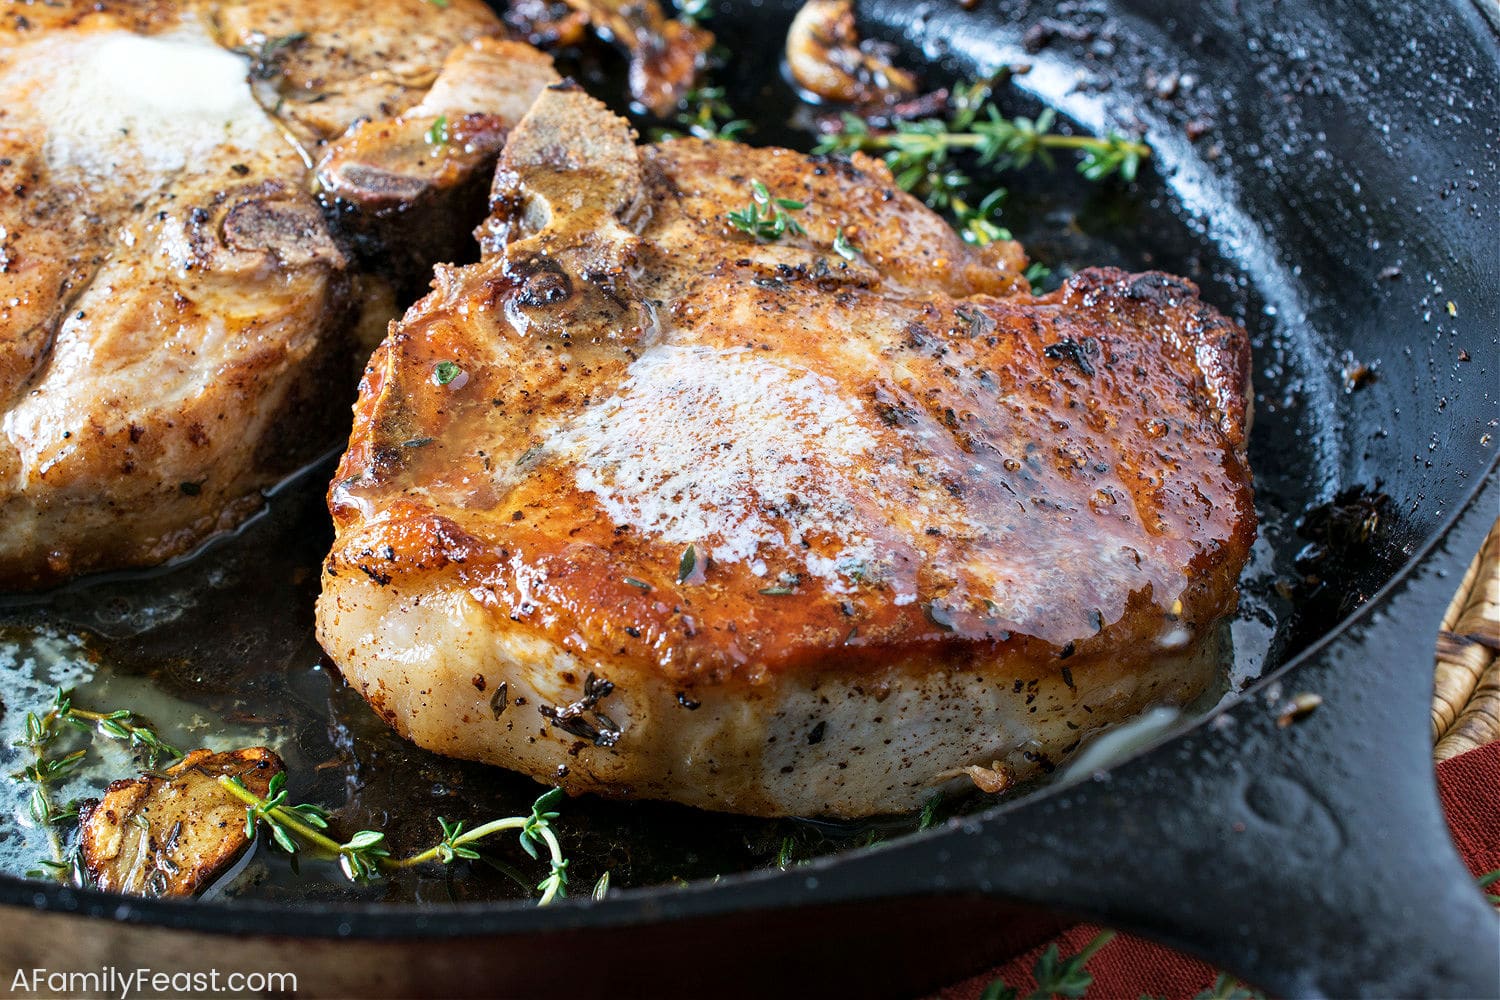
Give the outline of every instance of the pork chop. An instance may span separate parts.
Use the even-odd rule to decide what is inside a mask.
[[[504,134],[553,75],[549,61],[528,46],[497,40],[501,24],[478,0],[438,5],[412,0],[382,4],[376,13],[353,2],[136,3],[75,1],[20,6],[0,24],[0,521],[0,588],[36,587],[93,569],[158,564],[241,520],[261,504],[261,490],[337,442],[356,366],[351,345],[362,324],[384,330],[396,275],[448,258],[464,247],[401,238],[447,210],[474,177],[488,179]],[[412,153],[404,137],[440,127],[432,142]],[[379,231],[374,218],[407,220]],[[401,255],[383,253],[380,240],[402,247]],[[383,183],[384,202],[369,193]]]
[[[1245,449],[1248,349],[1244,331],[1200,301],[1191,283],[1162,274],[1088,269],[1042,298],[1029,294],[1014,244],[972,250],[926,207],[897,189],[882,163],[687,139],[638,148],[626,123],[574,88],[545,91],[504,147],[479,264],[439,269],[434,291],[394,326],[363,377],[353,433],[329,498],[337,529],[318,608],[319,639],[352,685],[402,734],[439,753],[505,765],[574,791],[665,799],[744,814],[860,816],[911,810],[969,767],[992,790],[1058,764],[1091,733],[1157,704],[1195,698],[1218,669],[1218,642],[1256,526]]]

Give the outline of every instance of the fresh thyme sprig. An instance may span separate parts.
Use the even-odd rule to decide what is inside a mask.
[[[981,82],[954,90],[949,117],[896,122],[892,130],[873,130],[864,119],[845,113],[842,130],[823,136],[814,151],[821,154],[859,151],[882,154],[899,187],[923,197],[931,207],[951,211],[965,239],[980,246],[1011,236],[996,220],[996,212],[1006,191],[999,186],[972,200],[968,193],[975,183],[954,158],[967,153],[980,166],[999,171],[1024,167],[1034,159],[1052,167],[1054,150],[1073,150],[1081,154],[1078,171],[1095,182],[1116,174],[1128,181],[1136,178],[1141,162],[1151,154],[1148,146],[1114,132],[1102,137],[1054,133],[1055,112],[1045,109],[1036,119],[1003,116],[990,100],[990,83]]]
[[[121,741],[143,750],[147,765],[154,768],[164,761],[182,757],[182,751],[163,740],[133,712],[124,710],[102,713],[81,709],[73,704],[71,692],[58,687],[54,693],[49,707],[41,713],[28,711],[25,721],[25,736],[14,745],[32,750],[33,762],[12,777],[33,785],[29,801],[29,814],[46,832],[53,857],[39,862],[51,873],[66,876],[77,866],[66,857],[58,826],[78,819],[76,807],[60,808],[53,800],[51,788],[75,770],[87,757],[88,747],[72,750],[59,756],[49,756],[50,749],[67,727]]]
[[[72,693],[60,688],[55,691],[50,707],[42,714],[28,711],[26,719],[26,737],[16,744],[41,751],[53,742],[60,733],[59,726],[64,725],[86,732],[96,731],[100,734],[143,749],[149,766],[156,767],[161,761],[181,758],[182,751],[161,739],[154,729],[143,724],[134,712],[123,709],[107,713],[95,712],[79,708],[72,703]],[[58,762],[47,762],[39,758],[38,766],[55,767]],[[86,751],[78,751],[68,757],[80,759]]]
[[[1094,978],[1085,968],[1088,961],[1115,938],[1115,931],[1103,930],[1076,954],[1066,959],[1060,959],[1056,943],[1051,944],[1038,958],[1032,968],[1037,987],[1025,996],[1025,1000],[1047,1000],[1055,995],[1073,998],[1084,997]],[[1021,995],[1017,989],[1008,985],[1002,980],[995,980],[981,994],[982,1000],[1017,1000]]]
[[[271,781],[265,799],[250,791],[237,777],[221,776],[220,785],[246,805],[246,831],[251,836],[257,824],[266,826],[275,844],[289,854],[298,854],[300,841],[338,859],[346,878],[360,883],[378,877],[383,871],[417,866],[432,862],[450,864],[460,859],[477,859],[480,854],[468,845],[507,830],[518,830],[522,848],[533,858],[540,859],[545,850],[550,872],[537,887],[541,891],[540,906],[566,894],[568,864],[551,822],[560,814],[552,808],[562,795],[561,789],[552,789],[537,799],[529,815],[497,819],[465,831],[463,823],[451,823],[439,817],[442,839],[432,847],[405,858],[392,858],[381,831],[361,830],[342,843],[327,835],[327,811],[311,804],[288,804],[283,775],[279,774]]]
[[[47,749],[57,736],[57,716],[51,711],[39,717],[35,712],[28,712],[26,718],[26,736],[14,745],[32,750],[33,762],[13,778],[34,784],[29,799],[29,811],[33,820],[45,831],[52,857],[41,861],[53,874],[65,874],[69,867],[64,860],[64,845],[56,827],[70,816],[76,816],[76,810],[58,809],[53,800],[50,789],[51,784],[63,776],[81,761],[86,751],[80,750],[54,760],[47,757]]]
[[[692,89],[681,100],[678,113],[673,118],[679,130],[657,129],[652,134],[653,142],[687,135],[702,139],[734,140],[753,130],[752,124],[747,120],[735,117],[735,112],[727,102],[725,88],[713,84]]]
[[[950,156],[959,150],[976,153],[980,165],[999,170],[1022,168],[1035,158],[1052,167],[1051,150],[1068,149],[1084,153],[1077,168],[1088,180],[1102,180],[1117,173],[1126,180],[1134,180],[1142,160],[1151,153],[1148,146],[1113,132],[1104,137],[1062,134],[1051,131],[1056,114],[1049,108],[1035,118],[1005,118],[992,104],[985,104],[982,116],[965,113],[948,120],[934,118],[897,122],[894,131],[874,131],[859,117],[847,113],[843,116],[844,128],[823,138],[814,152],[821,153],[862,151],[883,153],[899,185],[910,191],[925,183],[930,190],[948,191],[966,186],[967,176],[952,170]]]
[[[727,213],[726,218],[733,227],[754,236],[762,242],[775,242],[788,232],[797,235],[806,235],[806,230],[787,212],[803,210],[805,202],[788,198],[774,198],[760,180],[751,180],[751,199],[744,209]]]
[[[135,716],[129,710],[120,710],[106,715],[74,709],[71,717],[77,719],[93,720],[99,734],[125,742],[132,746],[144,749],[148,767],[157,767],[160,763],[179,759],[184,755],[182,750],[161,740],[154,730],[137,722]]]
[[[1093,976],[1086,968],[1087,963],[1116,937],[1116,932],[1104,929],[1075,955],[1062,959],[1056,943],[1050,944],[1033,965],[1033,975],[1037,984],[1034,990],[1022,996],[1017,989],[998,979],[988,985],[981,995],[982,1000],[1046,1000],[1058,996],[1077,999],[1085,997],[1093,983]],[[1263,995],[1250,989],[1229,974],[1220,972],[1210,987],[1196,994],[1193,1000],[1265,1000]],[[1153,1000],[1148,995],[1140,1000]]]

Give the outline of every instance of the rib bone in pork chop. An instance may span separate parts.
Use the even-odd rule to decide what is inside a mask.
[[[1202,303],[1190,283],[1161,274],[1086,270],[1043,298],[1029,295],[1014,245],[973,252],[871,159],[839,160],[690,139],[637,148],[626,124],[574,88],[545,91],[504,147],[480,264],[439,271],[434,291],[395,325],[364,376],[352,439],[330,496],[337,531],[317,615],[322,643],[347,678],[398,731],[436,752],[506,765],[575,791],[658,798],[742,813],[853,816],[910,810],[970,766],[992,788],[1061,762],[1088,734],[1159,702],[1182,702],[1205,690],[1255,527],[1245,441],[1248,352],[1244,331]],[[789,204],[778,240],[773,203],[760,206],[761,232],[746,213],[757,181]]]
[[[528,46],[496,40],[500,22],[477,0],[435,5],[416,0],[367,5],[351,2],[75,3],[14,4],[0,28],[0,588],[39,586],[91,569],[155,564],[238,522],[260,504],[260,491],[340,438],[353,344],[363,313],[383,327],[393,284],[416,265],[424,285],[433,259],[450,259],[464,244],[401,239],[447,214],[472,187],[481,198],[467,225],[482,217],[484,189],[505,134],[554,75],[547,59]],[[314,188],[339,221],[331,229]],[[411,133],[433,139],[412,149]]]

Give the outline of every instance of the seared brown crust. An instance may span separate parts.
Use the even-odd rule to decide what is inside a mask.
[[[740,564],[715,565],[703,582],[676,582],[684,549],[612,522],[574,481],[567,463],[550,459],[542,432],[609,398],[646,344],[640,331],[571,329],[559,338],[520,338],[507,321],[536,299],[497,257],[462,272],[440,271],[435,293],[413,309],[372,360],[361,387],[355,430],[331,496],[340,538],[327,569],[387,578],[449,572],[521,627],[668,672],[683,682],[886,659],[895,647],[930,646],[935,664],[1001,646],[1029,656],[1064,648],[1129,650],[1154,637],[1179,597],[1178,616],[1201,627],[1228,614],[1255,525],[1242,438],[1248,354],[1243,331],[1200,301],[1192,283],[1165,275],[1086,270],[1050,296],[949,298],[974,258],[937,220],[875,175],[778,151],[741,149],[720,154],[740,169],[720,176],[700,174],[716,157],[708,144],[686,141],[645,150],[653,213],[636,252],[641,270],[678,285],[656,310],[671,343],[758,350],[835,376],[901,465],[971,466],[959,477],[935,474],[920,484],[908,510],[882,512],[894,528],[881,542],[901,573],[913,576],[918,600],[897,606],[888,583],[865,583],[839,594],[810,579],[794,598],[760,593],[782,574],[806,573],[794,558],[771,554],[763,576]],[[831,240],[834,218],[847,218],[872,268],[848,266],[829,253],[750,244],[720,222],[753,172],[780,194],[807,198],[808,243]],[[957,568],[979,559],[1020,575],[1057,574],[1058,586],[1046,602],[996,617],[986,612],[977,582]],[[985,529],[963,528],[944,510],[921,510],[930,491],[960,498]],[[431,379],[436,363],[459,358],[468,378],[458,390]],[[1130,573],[1099,572],[1098,552],[1132,552]],[[918,283],[926,272],[930,292],[902,294],[898,283]],[[853,325],[863,334],[854,344],[832,333]]]
[[[352,333],[389,294],[381,279],[365,281],[311,191],[311,163],[398,162],[414,188],[380,208],[400,217],[381,228],[379,239],[401,247],[406,271],[463,250],[474,215],[437,240],[426,218],[443,214],[464,191],[481,196],[504,131],[530,104],[523,87],[466,87],[462,78],[525,60],[530,95],[553,77],[544,57],[515,43],[494,41],[501,24],[479,0],[459,0],[441,7],[419,0],[383,3],[376,18],[360,3],[186,2],[168,4],[38,3],[0,25],[0,388],[0,588],[36,587],[95,569],[157,564],[240,522],[260,505],[260,492],[332,446],[348,399]],[[152,66],[118,88],[132,96],[98,114],[144,116],[116,127],[81,119],[83,99],[106,102],[127,51],[137,58],[194,58],[229,80],[206,80],[202,107],[177,95],[170,69],[153,93]],[[404,148],[441,114],[453,118],[452,138],[423,159]],[[358,119],[382,116],[359,133],[341,136]],[[160,45],[143,57],[131,41]]]
[[[391,589],[396,616],[461,601],[465,629],[486,616],[497,644],[535,641],[620,684],[669,685],[689,697],[881,678],[973,671],[1007,688],[1040,679],[1145,676],[1154,660],[1205,647],[1236,603],[1236,581],[1256,529],[1244,443],[1249,354],[1244,331],[1201,302],[1192,283],[1165,275],[1089,269],[1046,297],[1026,295],[1018,248],[976,254],[871,161],[816,160],[787,152],[684,140],[634,151],[587,111],[587,99],[555,92],[540,99],[503,154],[484,261],[463,270],[440,270],[433,294],[413,308],[376,353],[362,383],[352,439],[329,497],[339,536],[328,559],[320,625],[326,649],[347,670],[365,658],[349,641],[371,629],[369,586]],[[412,717],[426,702],[393,690],[391,670],[421,689],[423,646],[407,666],[361,666],[355,672],[368,697],[407,730],[452,733],[453,751],[492,759],[454,716],[446,728]],[[752,179],[807,206],[795,215],[807,233],[759,243],[725,221],[747,203]],[[860,251],[851,261],[831,250],[840,227]],[[614,747],[584,751],[593,759],[630,753],[628,730]],[[441,383],[440,363],[456,362],[464,378]],[[844,798],[835,811],[857,815],[863,806]],[[989,759],[939,761],[934,771]],[[775,793],[750,808],[776,812]],[[1197,676],[1173,696],[1202,689]]]
[[[1025,651],[1037,641],[1082,652],[1149,646],[1177,597],[1177,616],[1202,627],[1228,614],[1255,525],[1238,421],[1244,413],[1243,333],[1199,301],[1191,284],[1165,275],[1093,270],[1040,299],[971,299],[967,306],[994,326],[975,338],[961,302],[923,303],[901,311],[902,333],[887,356],[926,391],[906,392],[887,376],[864,379],[857,390],[872,416],[891,427],[907,463],[965,455],[984,472],[937,485],[962,494],[994,534],[991,542],[954,533],[937,512],[919,532],[888,539],[903,565],[916,566],[918,600],[898,607],[878,583],[843,595],[808,582],[793,599],[760,593],[781,574],[800,571],[793,560],[767,559],[770,571],[758,577],[741,565],[715,566],[703,583],[677,583],[683,545],[666,545],[608,521],[563,470],[540,462],[506,490],[488,488],[491,470],[514,465],[533,439],[507,428],[530,417],[530,397],[552,406],[608,397],[628,363],[623,344],[593,350],[574,344],[570,366],[598,375],[554,378],[546,355],[472,367],[459,393],[432,384],[429,372],[443,359],[482,357],[480,344],[439,316],[460,305],[446,282],[429,323],[421,306],[377,353],[361,389],[354,439],[334,486],[334,514],[343,536],[329,562],[329,573],[358,572],[375,579],[452,572],[500,613],[556,639],[655,665],[682,682],[756,672],[881,661],[902,645],[930,646],[934,662],[962,662],[973,643]],[[1061,586],[1048,603],[992,618],[955,568],[978,551],[1018,573],[1058,573]],[[756,288],[739,274],[757,310],[840,326],[869,302],[854,296],[841,308],[813,287]],[[754,346],[828,363],[800,327],[760,328]],[[1098,572],[1097,552],[1139,551],[1140,569],[1124,575]],[[920,447],[898,435],[908,427],[944,428],[944,440]],[[1066,342],[1081,345],[1093,374],[1046,350]],[[999,413],[963,383],[981,378],[1005,404]],[[490,286],[469,314],[504,316]],[[730,296],[733,277],[721,274],[704,299]],[[423,502],[414,486],[428,497],[445,498],[470,485],[463,504]],[[743,334],[706,340],[726,346],[742,342]],[[360,515],[366,504],[379,505],[373,524]],[[686,297],[672,304],[678,316],[691,312]]]
[[[253,748],[220,753],[199,748],[160,774],[112,782],[102,799],[87,804],[80,814],[80,848],[85,866],[96,888],[107,891],[150,896],[191,896],[207,888],[251,843],[245,833],[244,806],[218,785],[220,775],[239,778],[251,793],[266,798],[270,780],[285,769],[279,757],[267,748]]]

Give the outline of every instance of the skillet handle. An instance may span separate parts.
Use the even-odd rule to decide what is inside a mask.
[[[1500,509],[1500,489],[1493,471],[1455,526],[1409,573],[1366,605],[1343,636],[1312,649],[1283,675],[1280,699],[1268,700],[1265,684],[1212,721],[1096,779],[955,830],[944,881],[1083,917],[1145,936],[1202,958],[1278,996],[1494,996],[1500,993],[1500,922],[1454,850],[1436,794],[1429,731],[1434,636],[1452,590]],[[1285,729],[1275,721],[1286,700],[1301,691],[1322,694],[1322,707]]]

